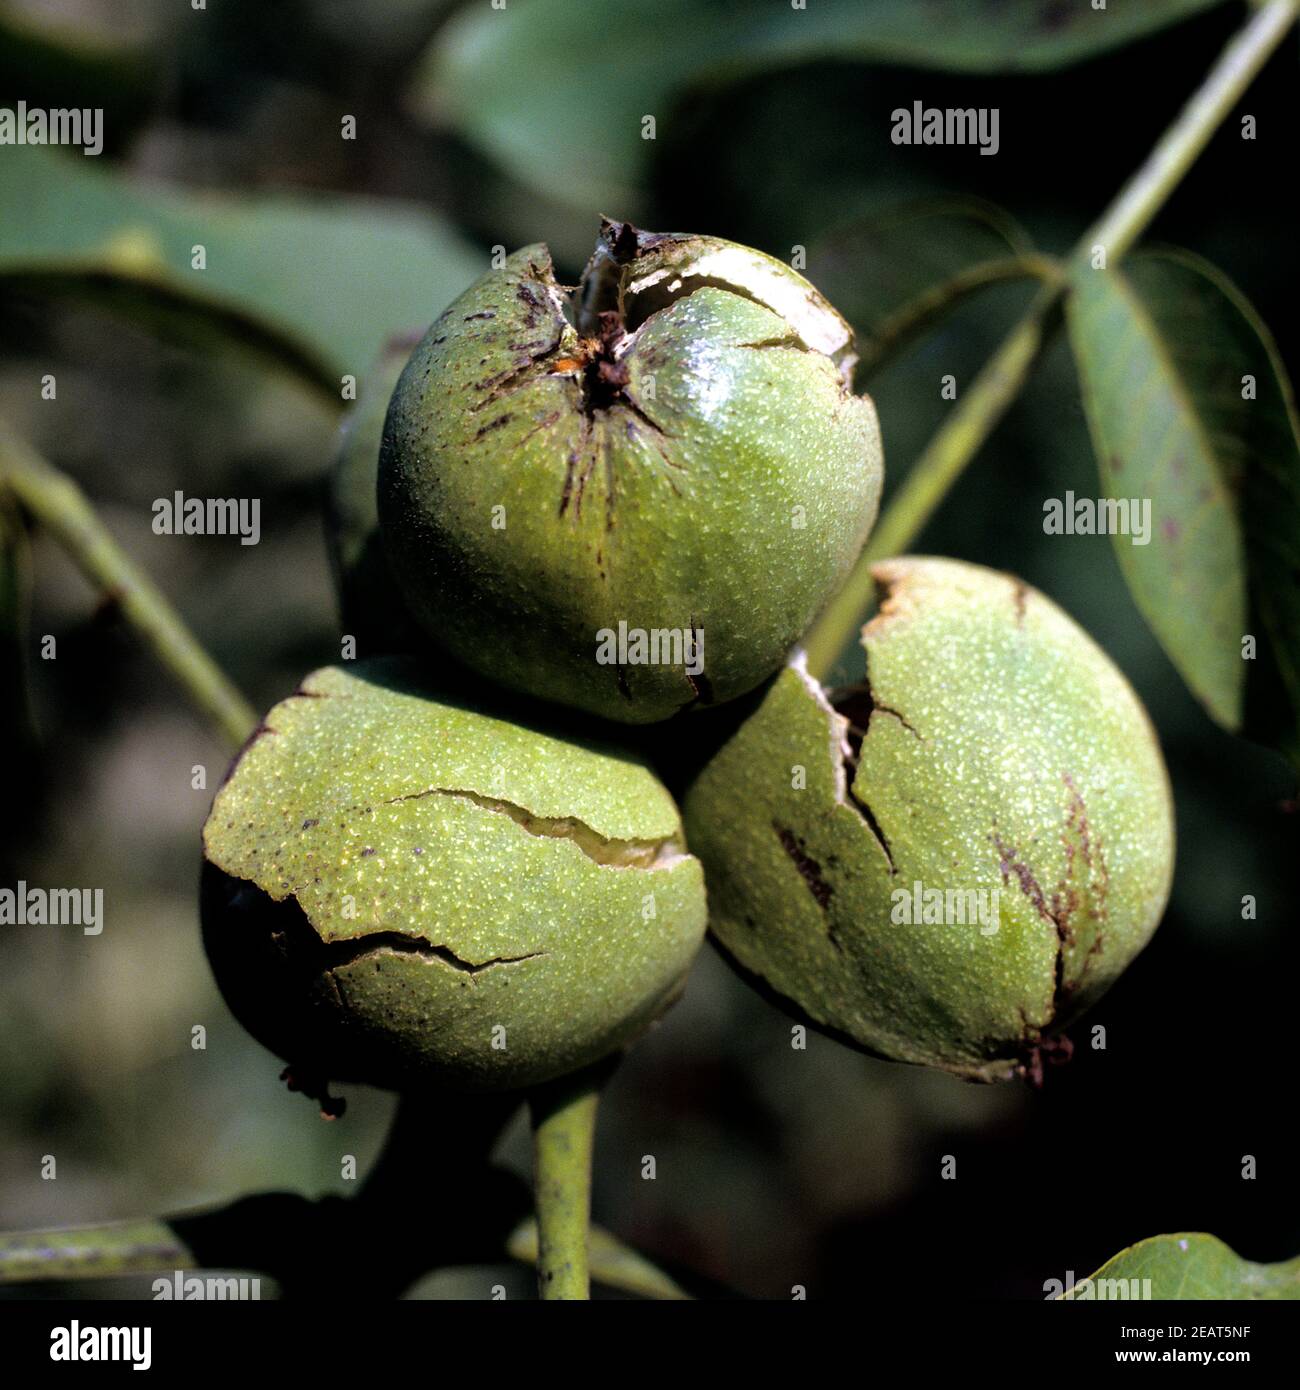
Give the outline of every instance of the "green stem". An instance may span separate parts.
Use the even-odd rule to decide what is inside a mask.
[[[1065,278],[1040,290],[1027,311],[977,377],[911,469],[873,533],[849,580],[822,614],[806,640],[809,673],[823,680],[852,638],[875,592],[870,567],[876,560],[908,549],[1021,389],[1043,347],[1047,320],[1064,292]],[[1070,269],[1088,265],[1095,246],[1104,246],[1108,264],[1115,264],[1142,234],[1295,21],[1300,0],[1268,0],[1229,43],[1202,84],[1104,214],[1083,237],[1070,257]]]
[[[1027,254],[980,262],[928,289],[890,314],[875,327],[869,344],[861,348],[857,371],[861,374],[873,372],[928,326],[930,322],[971,294],[993,285],[1031,279],[1044,283],[1055,283],[1063,278],[1063,267],[1049,256]]]
[[[113,600],[204,715],[232,748],[238,749],[257,725],[256,714],[186,627],[183,621],[154,584],[139,570],[110,535],[77,485],[45,460],[0,421],[0,486],[10,490],[24,510],[61,544],[88,580]]]
[[[195,1268],[195,1257],[164,1220],[122,1222],[79,1228],[34,1231],[0,1236],[0,1284],[45,1279],[80,1279]]]
[[[583,1072],[534,1091],[530,1097],[533,1130],[534,1180],[538,1233],[538,1281],[542,1300],[585,1300],[589,1298],[588,1253],[592,1154],[599,1094],[606,1074],[602,1068],[598,1073]]]

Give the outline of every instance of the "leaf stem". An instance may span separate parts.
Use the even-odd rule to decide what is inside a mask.
[[[598,1100],[608,1070],[602,1067],[551,1083],[534,1091],[529,1098],[533,1129],[534,1179],[538,1234],[537,1272],[540,1298],[544,1300],[587,1300],[589,1296],[588,1246],[589,1242],[591,1167]]]
[[[137,568],[109,533],[76,483],[53,467],[0,420],[0,486],[11,491],[25,511],[55,537],[87,579],[114,602],[216,730],[232,748],[238,749],[257,725],[257,715],[200,644],[158,588]]]
[[[1045,285],[916,461],[881,518],[848,581],[824,611],[805,641],[809,673],[824,680],[853,636],[875,592],[869,567],[877,560],[908,549],[1020,391],[1042,349],[1049,317],[1064,291],[1064,280]],[[1105,248],[1108,265],[1117,262],[1142,234],[1297,18],[1300,0],[1267,0],[1224,49],[1205,80],[1101,218],[1085,234],[1070,256],[1070,266],[1087,265],[1097,245]]]

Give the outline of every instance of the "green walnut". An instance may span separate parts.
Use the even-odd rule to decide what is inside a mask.
[[[702,771],[685,800],[686,829],[708,875],[712,931],[735,961],[800,1015],[873,1054],[986,1080],[1036,1073],[1068,1043],[1056,1035],[1102,995],[1151,937],[1167,902],[1175,847],[1168,777],[1145,710],[1119,671],[1085,633],[1045,596],[1004,574],[953,561],[903,557],[873,567],[883,601],[863,633],[867,681],[848,690],[827,693],[796,663],[780,673],[755,711]]]
[[[326,537],[343,630],[356,638],[359,656],[417,651],[425,645],[389,569],[380,534],[376,494],[379,452],[389,399],[407,359],[418,342],[419,334],[391,338],[364,378],[356,401],[345,415],[340,430],[338,450],[329,479],[326,500]]]
[[[627,723],[645,723],[740,696],[774,672],[854,563],[877,512],[882,473],[880,434],[872,402],[852,393],[853,339],[848,325],[811,285],[782,262],[737,244],[700,236],[649,233],[609,221],[576,291],[558,285],[546,246],[528,245],[478,281],[443,313],[412,356],[392,397],[382,447],[378,496],[383,541],[408,604],[429,635],[472,668],[518,690]]]
[[[676,999],[703,935],[706,915],[701,864],[686,852],[676,804],[648,768],[618,751],[576,742],[429,696],[402,659],[386,659],[318,671],[268,714],[218,792],[204,829],[203,933],[219,986],[236,1016],[255,1037],[305,1073],[397,1089],[434,1086],[470,1091],[524,1088],[573,1071],[626,1047]]]

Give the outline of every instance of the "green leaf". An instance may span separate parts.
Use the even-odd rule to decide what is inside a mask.
[[[139,326],[155,336],[200,354],[213,351],[244,351],[280,370],[293,375],[340,406],[340,378],[325,354],[291,334],[244,310],[132,270],[111,268],[78,270],[56,268],[33,270],[0,268],[0,307],[8,296],[95,306]]]
[[[1150,499],[1150,543],[1134,544],[1131,535],[1114,535],[1117,557],[1135,601],[1189,687],[1220,725],[1293,749],[1300,702],[1300,445],[1291,388],[1270,337],[1250,305],[1216,269],[1184,252],[1160,252],[1137,255],[1118,269],[1077,271],[1066,314],[1104,491],[1108,497]],[[1290,707],[1284,722],[1271,713],[1268,728],[1262,711],[1283,704]],[[1256,659],[1243,659],[1243,638],[1258,638]]]
[[[1054,261],[1036,255],[1030,238],[1011,217],[989,203],[969,198],[938,198],[903,204],[839,226],[809,250],[808,276],[855,328],[861,373],[866,374],[970,295],[987,285],[1053,273]]]
[[[1201,1233],[1182,1233],[1149,1238],[1119,1252],[1087,1279],[1079,1281],[1060,1298],[1072,1301],[1136,1298],[1163,1300],[1300,1300],[1300,1257],[1273,1264],[1258,1264],[1242,1259],[1217,1237]]]
[[[512,0],[501,11],[482,5],[466,8],[441,30],[422,63],[412,95],[417,111],[446,122],[526,184],[579,205],[621,216],[634,214],[651,143],[641,134],[644,116],[667,122],[676,97],[694,82],[727,80],[820,60],[900,64],[981,73],[1053,69],[1084,60],[1214,5],[1220,0],[1148,0],[1099,13],[1083,2],[1065,5],[1058,0],[968,0],[946,7],[940,23],[932,6],[912,0],[816,0],[804,10],[766,0],[704,5],[697,0],[603,0],[598,9],[587,0]]]
[[[592,1280],[614,1289],[655,1300],[688,1300],[691,1296],[669,1276],[638,1252],[601,1227],[593,1225],[590,1229],[588,1248],[589,1271]],[[510,1234],[507,1246],[511,1258],[535,1266],[538,1256],[538,1241],[536,1221],[529,1217]]]
[[[4,206],[0,220],[0,276],[17,286],[113,296],[114,306],[157,325],[159,317],[194,315],[200,327],[281,355],[289,368],[314,375],[337,393],[340,373],[360,373],[378,352],[391,331],[411,321],[429,321],[485,267],[470,246],[432,215],[413,206],[359,199],[191,194],[176,189],[144,186],[81,155],[57,154],[38,146],[6,149]],[[195,246],[204,247],[206,269],[194,269]]]
[[[1218,0],[1143,0],[1142,4],[1121,3],[1106,11],[1095,10],[1086,0],[965,0],[960,4],[944,6],[941,18],[932,5],[912,0],[877,0],[866,6],[859,0],[816,0],[801,11],[752,0],[729,9],[744,32],[743,51],[763,67],[842,58],[971,73],[1040,72],[1064,68],[1125,45],[1222,2]]]

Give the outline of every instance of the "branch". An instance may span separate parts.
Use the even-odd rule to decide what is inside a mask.
[[[0,420],[0,486],[11,491],[25,511],[55,537],[87,579],[113,601],[225,741],[237,750],[257,725],[257,715],[197,641],[158,588],[138,569],[108,532],[77,485],[53,467]]]

